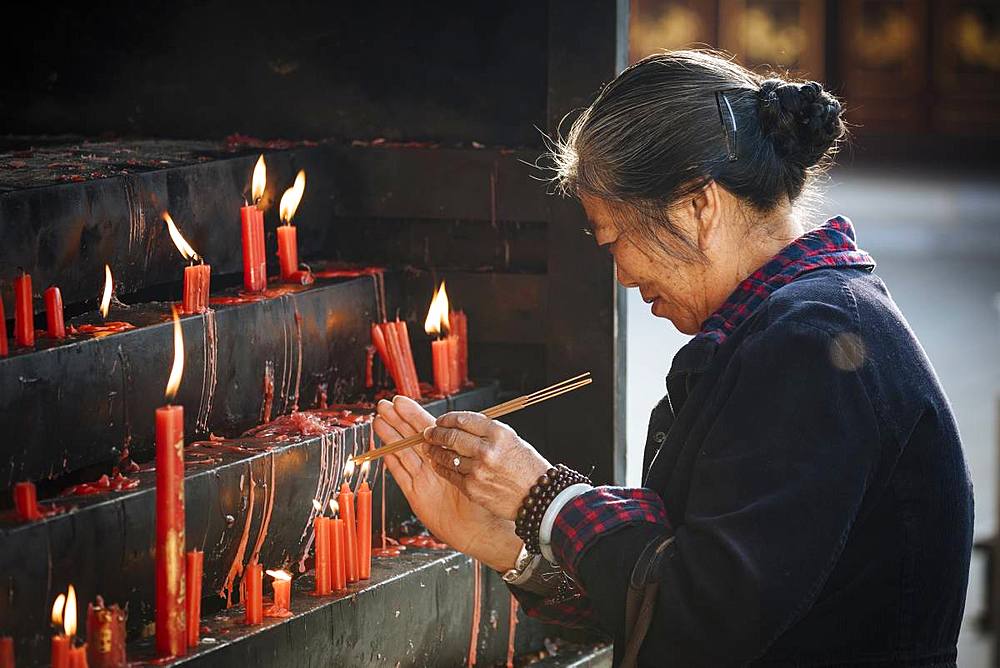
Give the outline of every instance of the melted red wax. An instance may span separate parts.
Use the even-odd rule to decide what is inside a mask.
[[[116,470],[111,476],[103,475],[96,481],[88,483],[83,483],[76,485],[70,487],[63,492],[62,496],[82,496],[114,491],[119,492],[135,489],[141,482],[137,479],[126,477]]]
[[[263,616],[271,618],[286,618],[292,616],[293,613],[286,609],[277,606],[272,603],[272,604],[263,609]]]
[[[433,536],[426,534],[415,536],[404,536],[399,539],[400,545],[422,548],[433,549],[449,549],[448,545],[437,540]]]
[[[297,284],[281,284],[258,293],[241,292],[236,295],[227,295],[212,297],[210,299],[210,304],[224,305],[250,303],[261,301],[272,298],[275,298],[301,290],[303,283]]]
[[[321,383],[317,386],[316,393],[316,408],[321,409],[326,409],[328,402],[328,383]]]
[[[73,335],[78,334],[90,334],[97,338],[101,338],[113,334],[133,329],[136,327],[128,322],[112,321],[98,325],[84,324],[77,326],[67,326],[67,333]]]
[[[313,274],[316,278],[328,279],[329,278],[345,278],[365,276],[374,276],[384,273],[385,269],[380,267],[362,267],[360,268],[342,268],[314,271]]]
[[[267,423],[271,421],[271,416],[274,394],[274,368],[269,362],[266,368],[263,383],[264,401],[262,409],[261,420],[262,423]]]

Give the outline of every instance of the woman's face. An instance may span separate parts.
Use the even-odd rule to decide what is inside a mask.
[[[706,310],[704,264],[696,261],[684,261],[673,257],[654,245],[637,238],[618,224],[607,202],[598,198],[584,195],[580,197],[598,245],[607,248],[616,261],[617,279],[625,288],[638,288],[644,301],[650,305],[653,315],[670,320],[683,334],[697,334],[703,320],[711,313],[711,309]],[[686,220],[683,210],[671,215],[671,221],[687,232],[697,235],[695,222]]]

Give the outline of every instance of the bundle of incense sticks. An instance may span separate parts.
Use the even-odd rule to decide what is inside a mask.
[[[565,393],[578,389],[591,383],[590,371],[560,382],[530,394],[520,396],[487,409],[481,412],[486,416],[493,419],[515,412],[532,405],[543,402]],[[359,464],[409,448],[424,442],[423,435],[418,433],[414,435],[369,451],[354,457],[354,463]]]
[[[371,331],[372,341],[382,361],[393,380],[398,393],[416,400],[421,398],[420,388],[411,349],[406,322],[398,320],[371,324]]]

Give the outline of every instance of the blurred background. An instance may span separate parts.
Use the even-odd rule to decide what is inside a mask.
[[[1000,131],[1000,2],[953,2],[918,0],[727,0],[712,1],[631,0],[629,57],[633,62],[658,50],[711,46],[733,53],[741,63],[764,72],[773,70],[820,81],[844,101],[853,136],[831,173],[816,211],[816,221],[840,213],[853,219],[861,246],[875,256],[880,274],[925,348],[955,409],[975,490],[977,540],[958,662],[968,668],[994,665],[989,581],[990,555],[996,533],[998,460],[1000,445],[1000,178],[996,166]],[[664,378],[674,352],[688,340],[666,321],[654,318],[635,290],[629,291],[627,368],[628,483],[639,484],[647,415],[664,391]]]

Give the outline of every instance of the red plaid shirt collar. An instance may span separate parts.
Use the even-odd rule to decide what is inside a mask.
[[[734,290],[720,308],[702,323],[701,329],[695,338],[705,339],[720,344],[741,324],[750,317],[771,293],[809,271],[826,267],[852,267],[873,270],[876,262],[868,253],[858,248],[853,224],[845,216],[836,216],[826,221],[822,226],[803,235],[790,244],[747,278]]]

